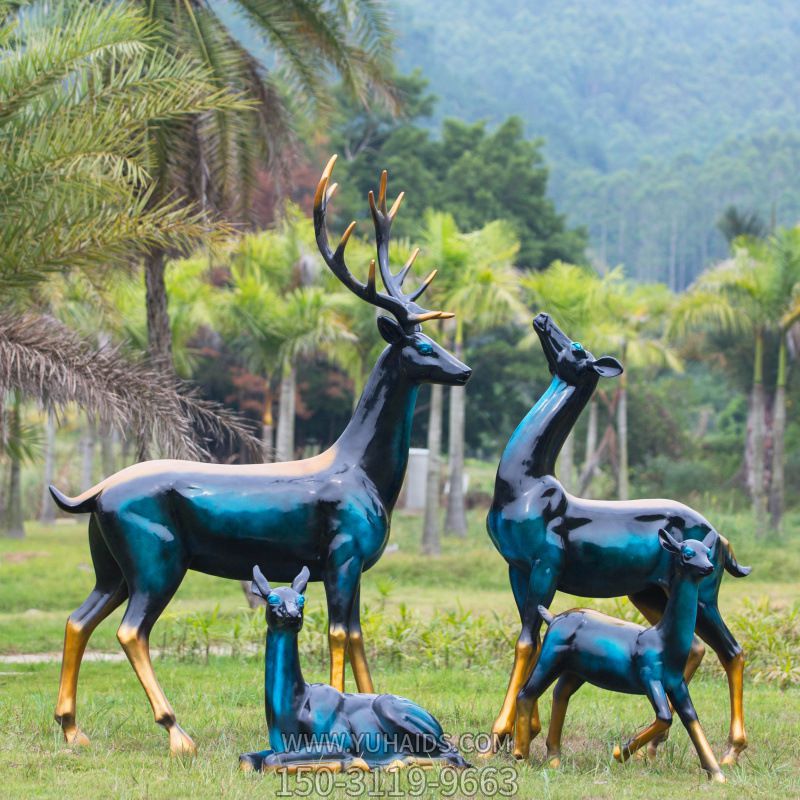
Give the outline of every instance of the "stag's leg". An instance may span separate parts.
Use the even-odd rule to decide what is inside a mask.
[[[76,710],[77,688],[80,667],[85,648],[94,629],[125,600],[127,593],[127,588],[119,567],[103,541],[96,519],[92,515],[89,525],[89,539],[91,555],[96,575],[96,583],[93,590],[81,606],[71,614],[66,623],[58,697],[54,716],[62,729],[66,742],[73,745],[89,745],[89,739],[76,724]]]
[[[629,740],[622,748],[615,746],[613,753],[614,758],[620,762],[624,762],[641,747],[660,735],[669,730],[672,722],[672,711],[662,683],[658,681],[649,681],[646,685],[646,694],[656,714],[656,720],[647,728]]]
[[[698,754],[702,767],[708,774],[710,779],[716,782],[726,782],[725,778],[701,727],[685,682],[670,694],[670,699],[688,732]]]
[[[361,577],[362,562],[354,556],[349,548],[340,545],[330,556],[323,574],[323,578],[326,590],[329,620],[330,685],[343,693],[345,682],[345,664],[349,634],[349,624]]]
[[[510,581],[521,619],[521,632],[516,645],[513,667],[502,708],[492,727],[492,750],[497,751],[502,743],[514,730],[517,696],[528,678],[536,662],[540,646],[539,633],[542,622],[537,605],[549,606],[555,592],[557,579],[555,566],[539,560],[529,573],[513,565],[509,567]],[[541,729],[537,703],[534,702],[530,718],[532,727],[531,738],[535,737]]]
[[[715,651],[727,674],[730,698],[731,716],[728,745],[721,761],[723,765],[736,764],[740,754],[747,746],[747,741],[744,723],[743,702],[743,683],[744,657],[742,649],[725,624],[716,605],[716,599],[712,602],[699,602],[696,631]]]
[[[360,620],[360,582],[353,601],[349,620],[348,645],[351,666],[359,693],[373,693],[374,690],[365,651]]]
[[[656,625],[660,620],[666,606],[667,596],[659,587],[654,587],[629,596],[629,599],[651,625]],[[696,634],[693,639],[690,651],[684,671],[684,679],[689,683],[703,659],[705,654],[705,648],[700,638]],[[670,730],[662,728],[659,730],[658,720],[639,736],[650,735],[645,741],[649,742],[648,749],[649,756],[655,758],[658,746],[667,739]]]
[[[553,702],[550,722],[546,741],[548,761],[551,767],[556,768],[560,766],[561,741],[564,722],[570,697],[583,685],[584,680],[571,673],[565,673],[559,678],[553,693]]]

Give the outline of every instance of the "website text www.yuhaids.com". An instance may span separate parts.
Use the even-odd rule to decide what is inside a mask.
[[[420,756],[434,757],[439,753],[455,747],[464,755],[485,752],[489,750],[492,744],[492,735],[484,732],[466,732],[456,736],[442,734],[438,736],[422,734],[404,733],[359,733],[343,732],[320,734],[282,734],[284,751],[343,752],[360,753],[366,755],[378,755],[390,752],[403,753],[413,753]]]

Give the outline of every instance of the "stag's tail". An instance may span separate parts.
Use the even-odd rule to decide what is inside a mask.
[[[720,535],[720,541],[724,558],[724,568],[728,573],[737,578],[744,577],[750,574],[752,568],[748,566],[743,566],[738,563],[735,557],[733,549],[729,541],[724,537]]]
[[[547,626],[549,627],[553,621],[554,617],[545,606],[539,605],[537,610]]]
[[[96,510],[96,501],[101,491],[98,486],[93,487],[74,498],[66,495],[51,484],[49,490],[54,500],[60,509],[68,513],[89,513]]]

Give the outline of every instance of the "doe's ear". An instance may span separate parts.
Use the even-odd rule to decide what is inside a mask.
[[[253,569],[253,581],[251,585],[251,592],[256,595],[261,597],[266,600],[271,591],[271,586],[257,565],[255,565]]]
[[[602,356],[593,362],[592,367],[599,376],[606,378],[615,377],[623,373],[623,366],[616,358],[609,356]]]
[[[405,335],[401,326],[396,321],[384,316],[377,317],[377,325],[381,335],[387,343],[392,344],[398,343],[403,339]]]
[[[298,593],[302,594],[305,590],[310,576],[310,572],[308,567],[304,566],[299,574],[295,578],[291,584],[291,588]]]
[[[666,529],[660,528],[658,534],[661,547],[668,552],[675,554],[679,553],[681,548],[680,543],[676,541]]]

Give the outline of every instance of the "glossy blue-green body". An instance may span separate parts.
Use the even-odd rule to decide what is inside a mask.
[[[430,758],[458,767],[469,766],[445,736],[440,724],[432,714],[408,699],[395,695],[359,694],[343,693],[326,684],[307,684],[303,677],[299,658],[297,638],[303,623],[303,601],[299,599],[305,583],[294,583],[292,588],[273,589],[257,577],[252,589],[267,599],[266,615],[268,628],[265,652],[265,709],[270,745],[268,750],[245,754],[239,759],[255,769],[313,763],[322,759],[342,762],[345,767],[356,758],[361,758],[372,768],[380,768],[398,759],[411,758]]]

